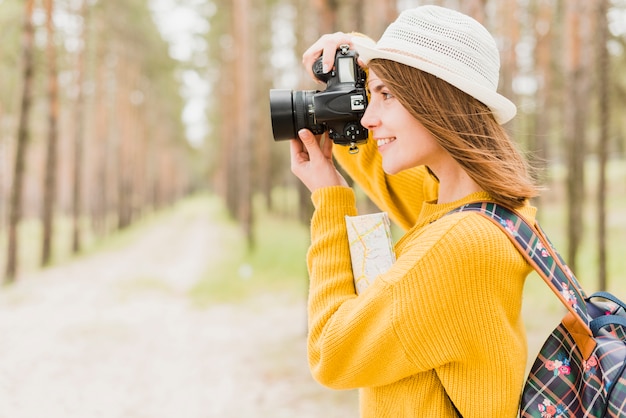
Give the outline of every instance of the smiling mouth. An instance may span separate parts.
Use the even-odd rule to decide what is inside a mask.
[[[396,140],[394,139],[396,138],[379,138],[375,141],[377,141],[377,146],[380,147],[384,145],[388,144]]]

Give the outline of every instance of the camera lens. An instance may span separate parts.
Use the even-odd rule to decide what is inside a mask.
[[[316,132],[314,107],[313,102],[313,97],[316,91],[310,90],[304,90],[302,91],[294,91],[292,95],[293,99],[295,126],[295,130],[296,134],[301,128],[307,128],[315,133],[319,133]]]
[[[306,128],[317,134],[323,133],[325,129],[323,125],[316,125],[313,107],[313,97],[316,91],[312,90],[295,91],[279,89],[272,89],[270,92],[270,109],[273,134],[275,141],[287,140],[297,138],[297,132],[301,129]]]
[[[294,112],[292,100],[292,90],[276,89],[272,89],[270,92],[270,109],[273,134],[275,141],[286,140],[296,138],[297,135],[294,124]]]

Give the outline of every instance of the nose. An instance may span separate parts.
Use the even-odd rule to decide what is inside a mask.
[[[377,126],[379,125],[380,121],[373,110],[373,106],[368,106],[364,114],[361,119],[361,125],[367,129],[372,129]]]

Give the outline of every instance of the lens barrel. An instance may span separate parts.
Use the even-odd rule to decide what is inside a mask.
[[[297,133],[295,128],[294,111],[292,97],[292,91],[287,89],[270,89],[270,109],[273,135],[275,141],[287,140],[297,138]]]
[[[316,124],[316,119],[314,107],[314,96],[319,91],[311,90],[292,91],[290,90],[272,89],[270,92],[270,108],[273,134],[275,141],[287,140],[297,138],[297,132],[301,129],[305,128],[310,130],[315,134],[322,134],[327,128],[322,124]]]

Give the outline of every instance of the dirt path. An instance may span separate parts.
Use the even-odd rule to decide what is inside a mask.
[[[191,305],[187,292],[211,263],[219,258],[221,226],[212,222],[203,210],[182,214],[177,212],[152,226],[125,248],[104,252],[21,278],[14,286],[0,289],[0,418],[110,418],[307,417],[354,417],[358,416],[355,394],[329,391],[312,382],[307,370],[305,352],[305,315],[304,300],[294,302],[293,296],[266,294],[241,304],[223,304],[200,309]]]

